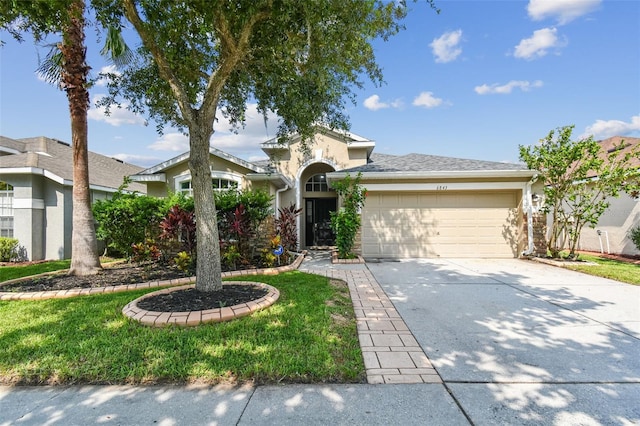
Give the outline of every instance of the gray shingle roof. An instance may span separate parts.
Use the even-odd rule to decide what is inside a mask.
[[[401,156],[373,153],[371,156],[368,164],[346,170],[348,172],[421,172],[444,171],[480,171],[485,170],[489,171],[506,170],[528,170],[525,165],[519,164],[457,158],[413,153]]]
[[[68,181],[73,181],[73,153],[70,145],[62,142],[44,137],[28,138],[16,140],[2,137],[0,143],[13,147],[22,146],[21,154],[5,155],[0,157],[0,172],[5,168],[34,167],[46,170]],[[129,176],[144,169],[94,152],[89,152],[89,177],[91,185],[102,186],[110,188],[117,188],[122,184],[124,176]],[[146,193],[146,185],[132,183],[128,189]],[[14,142],[9,144],[10,140]]]

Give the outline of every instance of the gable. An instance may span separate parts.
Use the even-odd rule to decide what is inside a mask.
[[[262,144],[263,151],[269,155],[276,170],[289,178],[294,179],[302,168],[314,163],[326,163],[336,170],[341,170],[366,164],[371,153],[375,146],[375,142],[347,132],[342,133],[323,128],[319,128],[312,139],[304,143],[298,135],[294,135],[288,144],[279,144],[275,138]]]

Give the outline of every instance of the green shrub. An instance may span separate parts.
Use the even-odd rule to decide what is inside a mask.
[[[343,180],[335,182],[331,185],[342,199],[342,207],[336,212],[331,212],[331,225],[336,237],[336,245],[338,252],[339,258],[352,258],[356,256],[352,251],[355,241],[356,236],[361,224],[360,211],[364,204],[366,196],[366,189],[360,185],[361,173],[359,173],[353,180],[348,174]]]
[[[93,212],[98,225],[96,232],[98,238],[105,242],[109,250],[116,254],[130,257],[133,253],[133,245],[149,240],[155,240],[160,232],[159,224],[166,213],[166,201],[162,199],[139,194],[115,193],[112,199],[97,201],[93,206]]]
[[[175,264],[178,269],[186,273],[193,271],[194,261],[193,263],[193,258],[190,254],[185,251],[178,252],[176,256],[173,260],[174,265]]]
[[[243,205],[246,211],[247,217],[256,228],[265,219],[273,213],[271,207],[273,197],[266,191],[262,189],[248,190],[244,190],[240,191],[231,187],[229,190],[214,193],[216,208],[218,215],[218,220],[224,222],[226,216],[230,213],[234,212],[239,205]]]
[[[190,258],[195,259],[196,255],[196,225],[194,213],[186,210],[177,204],[170,208],[167,214],[159,224],[161,231],[159,237],[162,242],[161,246],[165,258],[171,259],[175,259],[180,252],[186,252]]]
[[[131,260],[135,262],[155,262],[159,260],[161,256],[161,252],[153,240],[148,239],[143,242],[132,244],[132,253]]]
[[[18,248],[19,242],[17,239],[4,237],[0,237],[0,261],[4,262],[8,262],[12,260],[17,256],[18,252]]]
[[[297,224],[297,217],[301,214],[302,210],[301,208],[296,208],[295,204],[291,203],[288,207],[279,208],[279,217],[275,220],[276,232],[280,237],[282,245],[286,252],[284,257],[288,257],[288,252],[297,250],[298,243]]]
[[[638,250],[640,250],[640,225],[630,229],[629,233],[629,237],[632,241]]]
[[[236,244],[228,243],[230,244],[221,244],[221,255],[222,263],[227,266],[228,269],[232,270],[236,270],[238,261],[241,260],[242,256],[239,252]]]
[[[272,214],[271,203],[273,197],[266,191],[261,189],[240,191],[232,188],[225,191],[215,193],[215,198],[219,235],[221,241],[228,243],[233,240],[239,258],[232,261],[242,260],[244,262],[251,262],[254,257],[259,255],[258,248],[264,245],[264,235],[260,234],[259,229],[262,223]],[[237,256],[232,252],[232,258]]]

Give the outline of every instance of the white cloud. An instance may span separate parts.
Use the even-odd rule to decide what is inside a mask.
[[[537,59],[546,55],[550,49],[554,48],[558,49],[567,45],[566,40],[560,40],[557,35],[557,28],[544,28],[539,30],[536,30],[530,38],[521,40],[519,44],[514,49],[514,57],[529,60]]]
[[[368,109],[374,111],[381,109],[388,108],[389,104],[382,102],[380,102],[380,97],[377,95],[373,95],[364,100],[364,101],[363,105]]]
[[[94,82],[95,86],[98,86],[103,87],[107,85],[109,78],[106,77],[105,74],[112,74],[119,75],[121,74],[117,69],[115,65],[109,65],[101,68],[100,70],[98,79]]]
[[[401,108],[403,105],[402,100],[398,99],[391,102],[381,102],[379,95],[373,95],[364,100],[363,104],[368,110],[376,111],[380,109],[390,108]]]
[[[260,144],[275,136],[277,123],[277,116],[269,112],[266,129],[263,115],[257,111],[257,104],[247,104],[246,117],[246,124],[244,128],[239,129],[237,134],[233,133],[231,123],[219,112],[217,113],[218,121],[214,124],[215,132],[210,141],[210,145],[226,152],[243,158],[256,157],[264,158],[265,154],[260,150]],[[159,151],[184,152],[189,150],[189,138],[178,131],[168,131],[147,148]]]
[[[525,81],[519,81],[513,80],[505,84],[501,85],[497,84],[490,85],[484,84],[480,86],[476,86],[474,89],[475,92],[480,95],[493,94],[510,94],[514,89],[518,88],[523,91],[529,91],[534,88],[539,88],[543,86],[543,82],[539,80],[533,82]]]
[[[560,25],[567,23],[596,9],[602,2],[602,0],[530,0],[527,9],[530,18],[536,21],[550,17],[556,19]]]
[[[424,107],[429,109],[434,108],[443,104],[443,99],[435,97],[432,92],[423,92],[414,99],[412,105],[417,106]]]
[[[105,106],[97,107],[94,105],[105,96],[103,95],[99,94],[92,97],[91,107],[88,112],[88,118],[97,121],[103,121],[113,126],[117,127],[124,124],[141,125],[147,124],[144,118],[126,109],[128,103],[123,103],[121,107],[112,106],[109,115],[107,115]]]
[[[633,117],[632,115],[630,122],[626,122],[619,120],[597,120],[591,125],[586,127],[584,134],[580,137],[586,137],[593,135],[595,139],[605,139],[614,136],[628,136],[632,133],[640,132],[640,114]]]
[[[438,38],[434,39],[429,45],[432,49],[433,54],[437,63],[445,63],[453,61],[462,53],[462,49],[458,46],[462,39],[462,30],[459,30],[447,32]]]

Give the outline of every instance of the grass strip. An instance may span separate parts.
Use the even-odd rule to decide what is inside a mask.
[[[44,273],[68,269],[70,268],[71,260],[67,259],[65,260],[57,260],[26,264],[20,264],[12,266],[0,266],[0,283],[10,280],[27,277]],[[101,256],[100,261],[103,266],[123,259]]]
[[[577,271],[592,275],[611,279],[635,285],[640,285],[640,265],[601,257],[594,255],[580,253],[579,259],[596,264],[594,265],[566,264],[567,268]]]
[[[0,266],[0,282],[26,277],[43,273],[56,271],[60,270],[69,269],[71,260],[65,260],[50,261],[26,265],[10,266]]]
[[[148,291],[140,291],[62,299],[0,302],[0,384],[63,384],[86,383],[100,384],[205,383],[212,384],[233,382],[276,383],[362,382],[366,377],[356,330],[356,324],[348,289],[344,283],[318,276],[295,271],[275,276],[259,276],[242,278],[266,283],[280,289],[280,300],[268,309],[225,323],[206,324],[190,328],[174,326],[163,328],[149,328],[125,317],[120,313],[124,305]]]

